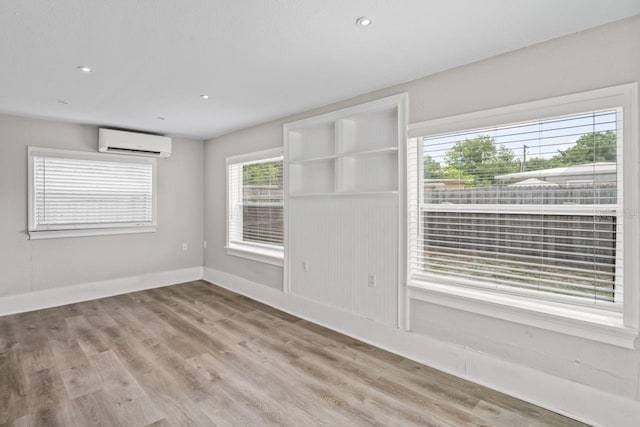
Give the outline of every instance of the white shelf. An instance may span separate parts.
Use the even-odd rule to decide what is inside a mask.
[[[341,153],[339,157],[355,157],[371,155],[389,153],[398,152],[398,146],[390,146],[388,147],[379,148],[375,149],[365,150],[353,152]]]
[[[360,192],[336,192],[314,193],[307,193],[291,194],[289,198],[316,198],[339,197],[359,197],[382,196],[393,196],[398,195],[398,191],[382,191]]]
[[[406,142],[399,135],[399,106],[397,96],[380,101],[288,124],[284,128],[288,176],[288,193],[292,198],[305,197],[338,197],[364,195],[391,195],[401,187],[399,182],[400,144]]]
[[[359,157],[371,155],[390,153],[397,152],[398,150],[398,146],[392,147],[387,147],[375,149],[358,151],[354,152],[341,153],[332,155],[310,158],[291,161],[288,163],[291,165],[302,164],[325,161],[346,157]]]
[[[310,158],[291,161],[289,163],[290,165],[294,165],[312,163],[333,160],[339,157],[339,155],[333,155],[323,156]]]

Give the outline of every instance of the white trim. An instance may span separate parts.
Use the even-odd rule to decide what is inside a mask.
[[[290,221],[289,214],[291,198],[289,180],[290,180],[289,167],[289,133],[287,129],[287,124],[283,124],[282,130],[283,134],[283,195],[284,193],[283,204],[283,275],[282,292],[286,294],[291,294],[290,277],[290,254],[289,249],[290,245],[289,226]]]
[[[513,125],[546,118],[567,115],[567,111],[572,111],[572,115],[580,112],[577,110],[589,111],[620,107],[631,107],[629,100],[637,96],[637,82],[626,84],[529,102],[490,109],[436,119],[409,123],[409,137],[434,136],[445,133],[460,130],[472,130],[486,127],[506,124]]]
[[[230,178],[230,168],[232,165],[255,162],[264,162],[274,160],[283,160],[283,170],[284,168],[283,146],[269,149],[230,156],[226,158],[226,169],[225,173],[226,185],[226,206],[225,213],[226,245],[225,247],[227,254],[273,265],[279,266],[283,266],[284,250],[277,247],[272,247],[268,245],[257,245],[247,242],[232,242],[231,237],[230,210],[232,207],[232,181]],[[238,226],[241,230],[242,225]]]
[[[258,151],[229,156],[226,159],[226,163],[227,167],[232,164],[247,163],[255,161],[267,161],[279,158],[283,156],[283,147],[276,147],[274,148]]]
[[[117,161],[121,163],[146,164],[156,164],[157,160],[156,158],[152,158],[140,156],[117,154],[112,154],[99,152],[50,148],[46,148],[34,146],[28,146],[28,153],[33,156],[40,156],[75,159],[82,159],[93,158],[93,159],[106,161],[108,160]]]
[[[86,283],[8,296],[0,298],[0,316],[13,314],[53,307],[138,291],[198,280],[202,278],[202,267],[192,267],[155,273],[150,273],[102,281]]]
[[[426,365],[529,402],[553,411],[596,426],[635,426],[640,408],[640,402],[622,397],[555,376],[459,345],[444,342],[376,323],[371,320],[329,307],[231,274],[205,267],[203,279],[296,316]]]
[[[233,242],[225,247],[227,254],[248,259],[265,263],[282,267],[284,262],[284,257],[282,248],[278,248],[276,247],[270,248],[265,245],[264,246],[252,245],[241,242]]]
[[[623,288],[624,318],[625,326],[640,328],[640,262],[637,262],[640,258],[640,200],[638,188],[640,187],[640,172],[638,166],[640,161],[639,146],[640,133],[638,119],[638,86],[636,82],[619,88],[625,92],[624,98],[626,102],[623,105],[623,138],[629,143],[623,143],[623,156],[629,160],[627,168],[623,164],[624,197],[624,208],[623,212],[624,230],[624,246],[625,256],[631,261],[624,264],[626,273],[630,279],[625,278]]]
[[[287,123],[283,125],[284,134],[286,135],[289,131],[294,131],[297,129],[333,121],[347,116],[356,115],[365,112],[369,112],[394,107],[408,107],[408,93],[405,92],[378,99],[350,107],[337,110],[311,117]]]
[[[596,426],[635,426],[640,408],[639,402],[552,375],[456,344],[444,342],[376,323],[371,320],[338,310],[231,274],[206,267],[191,267],[158,273],[152,273],[9,296],[0,298],[0,316],[47,308],[203,279],[273,307],[431,367],[504,393],[550,410]]]
[[[35,240],[61,238],[66,238],[92,236],[113,235],[157,232],[157,226],[116,227],[110,227],[78,229],[60,230],[46,230],[30,231],[28,232],[30,240]]]
[[[619,215],[622,209],[617,205],[608,205],[603,204],[599,205],[555,205],[515,204],[511,205],[503,204],[423,204],[418,207],[422,210],[427,210],[431,212],[449,212],[456,213],[460,212],[483,213],[493,214],[497,213],[510,214],[542,214],[565,215],[606,216]]]
[[[587,311],[596,313],[600,316],[609,315],[611,321],[607,323],[618,327],[623,327],[622,318],[623,304],[609,301],[605,299],[586,299],[575,295],[553,294],[542,292],[534,288],[515,287],[498,283],[487,283],[480,279],[473,277],[466,278],[448,275],[444,272],[440,274],[432,272],[416,271],[410,276],[409,286],[418,289],[432,288],[437,291],[449,291],[456,295],[460,294],[466,297],[474,297],[481,301],[489,299],[495,295],[500,296],[494,301],[502,301],[507,304],[512,302],[518,305],[520,300],[524,298],[532,303],[536,310],[542,310],[541,301],[552,306],[564,307],[563,313],[581,312]],[[503,296],[508,296],[513,297],[513,301]],[[468,292],[468,290],[473,290],[479,293]],[[580,313],[576,314],[580,318]],[[485,296],[488,293],[492,295]]]
[[[59,149],[46,148],[27,146],[28,170],[27,206],[28,214],[27,234],[31,240],[74,237],[155,232],[158,226],[157,208],[158,204],[157,189],[157,158],[117,154]],[[35,222],[34,209],[35,204],[34,177],[34,156],[105,161],[111,161],[120,163],[143,164],[149,164],[152,168],[152,222],[146,223],[67,224],[38,226]]]
[[[487,292],[480,289],[462,288],[458,286],[431,283],[427,286],[422,286],[413,282],[409,286],[409,296],[413,299],[513,322],[536,327],[630,349],[634,349],[634,342],[639,330],[623,326],[622,316],[605,310],[592,309],[581,306],[573,306],[545,300],[537,300],[516,295]]]
[[[576,315],[577,311],[592,313],[587,308],[572,304],[565,304],[564,308],[557,309],[553,303],[545,313],[539,301],[532,299],[523,304],[523,298],[513,295],[509,296],[486,290],[457,287],[443,282],[417,281],[409,284],[411,298],[539,327],[627,348],[634,348],[634,340],[640,331],[640,263],[636,262],[640,255],[640,225],[639,220],[640,200],[637,189],[640,184],[640,175],[637,166],[640,159],[638,147],[638,87],[636,82],[621,85],[514,105],[409,124],[409,138],[439,135],[454,131],[479,129],[506,124],[512,125],[553,117],[572,115],[584,112],[622,107],[621,121],[622,125],[624,165],[618,165],[618,181],[619,191],[624,190],[622,209],[615,205],[589,206],[563,206],[543,205],[538,212],[575,215],[600,213],[605,215],[616,214],[624,234],[619,233],[623,247],[624,259],[624,274],[620,275],[621,267],[616,268],[616,278],[622,278],[623,305],[623,318],[619,319],[619,313],[610,312],[608,321],[589,315],[582,316]],[[438,211],[466,211],[514,213],[524,213],[533,206],[479,205],[420,205],[421,208]],[[605,316],[602,310],[598,316]]]
[[[409,271],[408,266],[409,246],[408,225],[407,221],[408,215],[407,206],[408,196],[407,192],[408,182],[407,166],[408,160],[408,151],[406,142],[408,138],[409,96],[407,92],[399,95],[397,120],[398,140],[399,145],[397,178],[398,186],[398,221],[397,228],[398,232],[397,301],[397,325],[400,330],[410,330],[410,312],[409,307],[410,303],[406,286]]]

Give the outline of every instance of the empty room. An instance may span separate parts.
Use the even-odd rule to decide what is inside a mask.
[[[640,426],[640,153],[638,89],[640,78],[640,0],[1,0],[0,5],[0,426],[504,426]]]

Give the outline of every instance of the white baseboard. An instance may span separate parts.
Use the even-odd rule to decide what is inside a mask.
[[[595,426],[637,426],[640,402],[618,396],[578,383],[544,373],[540,371],[464,347],[378,324],[370,320],[357,316],[259,284],[237,276],[204,266],[203,279],[296,316],[421,363],[556,412]]]
[[[22,294],[0,297],[0,316],[19,313],[96,299],[137,291],[197,280],[201,280],[203,273],[203,267],[193,267],[156,273],[151,273],[115,279],[50,289]]]
[[[210,268],[194,267],[83,284],[4,297],[0,297],[0,316],[46,308],[203,279],[299,317],[440,370],[593,425],[600,426],[636,426],[640,409],[640,402],[625,398],[545,373],[464,347],[378,324],[368,319],[350,314],[237,276]]]

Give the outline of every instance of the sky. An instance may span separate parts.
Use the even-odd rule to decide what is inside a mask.
[[[581,135],[594,132],[616,131],[617,110],[605,110],[601,111],[549,119],[491,128],[460,132],[433,137],[424,138],[424,154],[445,165],[444,159],[446,152],[454,146],[456,142],[475,138],[480,135],[487,135],[493,138],[498,146],[501,144],[512,151],[516,159],[523,160],[523,145],[527,146],[527,160],[537,157],[548,159],[574,145]]]

